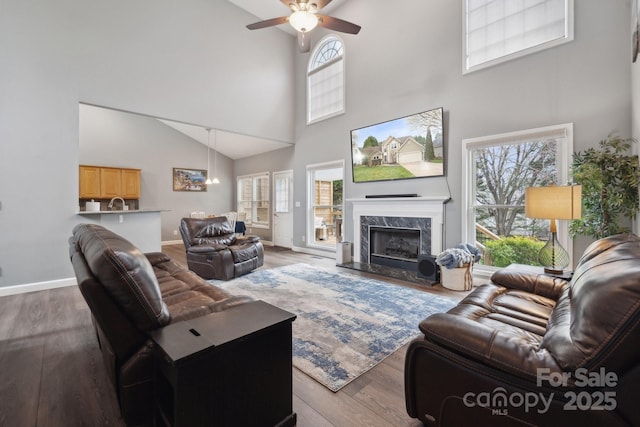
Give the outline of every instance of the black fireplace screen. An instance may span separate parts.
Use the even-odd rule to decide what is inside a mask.
[[[369,229],[370,253],[370,257],[382,257],[407,261],[413,261],[417,260],[420,249],[421,230],[404,228],[371,226]]]

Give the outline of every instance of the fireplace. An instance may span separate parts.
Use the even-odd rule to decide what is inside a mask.
[[[389,227],[369,226],[369,263],[378,264],[392,267],[412,270],[416,268],[416,264],[420,250],[420,245],[422,230],[413,228]]]
[[[408,270],[415,271],[418,254],[431,254],[431,218],[380,216],[367,215],[360,217],[360,258],[355,260],[363,263],[376,264]]]
[[[417,268],[418,254],[437,254],[443,249],[444,203],[449,199],[442,197],[397,197],[399,198],[363,199],[354,199],[346,200],[353,205],[354,243],[354,261],[361,264],[393,267],[415,272]]]

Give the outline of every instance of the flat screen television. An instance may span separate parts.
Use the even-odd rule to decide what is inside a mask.
[[[443,107],[430,110],[391,120],[357,129],[351,130],[352,174],[354,183],[445,176],[445,153],[443,129]]]

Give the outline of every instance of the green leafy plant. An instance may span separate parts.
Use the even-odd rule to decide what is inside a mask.
[[[491,260],[491,265],[498,267],[505,267],[513,263],[533,265],[540,265],[538,258],[538,254],[540,250],[545,243],[533,238],[518,236],[510,236],[497,240],[490,240],[485,243],[486,258]]]
[[[583,205],[582,218],[571,222],[569,232],[572,237],[578,234],[593,237],[597,239],[611,235],[630,231],[629,227],[622,223],[624,218],[631,220],[635,218],[639,208],[638,187],[640,180],[640,169],[638,165],[638,156],[629,154],[633,139],[624,139],[614,134],[609,134],[606,140],[600,141],[599,149],[593,148],[573,154],[572,175],[575,183],[582,185],[582,201]]]

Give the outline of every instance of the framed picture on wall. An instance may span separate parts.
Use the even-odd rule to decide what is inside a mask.
[[[191,191],[200,192],[207,191],[207,187],[205,182],[207,178],[207,171],[205,170],[189,168],[177,168],[173,167],[173,191]]]

